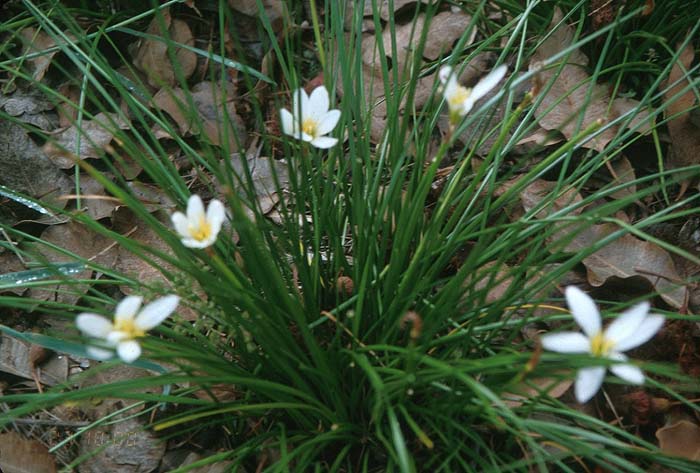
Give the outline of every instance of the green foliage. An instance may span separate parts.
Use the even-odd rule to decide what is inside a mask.
[[[616,213],[652,194],[665,192],[685,175],[698,175],[698,166],[683,170],[653,169],[636,180],[637,190],[620,198],[607,198],[621,188],[612,183],[576,202],[558,200],[568,189],[582,190],[611,159],[641,137],[621,129],[602,154],[583,149],[580,143],[599,128],[580,129],[574,138],[539,155],[513,156],[515,144],[535,128],[538,96],[532,106],[514,106],[516,86],[528,80],[527,63],[551,15],[551,4],[500,1],[512,19],[505,27],[477,13],[473,27],[491,34],[478,44],[467,45],[468,30],[444,62],[457,65],[485,50],[495,50],[525,75],[513,75],[495,100],[507,106],[507,117],[494,127],[477,126],[489,112],[477,110],[466,118],[454,135],[475,128],[469,147],[455,146],[455,138],[432,150],[441,104],[439,91],[422,111],[412,108],[418,73],[405,80],[389,65],[379,40],[384,88],[396,92],[386,96],[387,127],[377,146],[370,143],[370,114],[364,98],[360,14],[349,15],[342,2],[327,1],[313,16],[313,38],[332,97],[342,84],[341,119],[336,135],[347,140],[327,152],[266,132],[264,105],[255,97],[253,85],[280,79],[226,58],[222,29],[232,13],[220,2],[219,43],[210,51],[193,49],[213,62],[209,79],[225,87],[226,67],[237,69],[250,89],[251,131],[259,133],[264,154],[282,148],[289,176],[289,193],[279,192],[279,224],[271,222],[259,204],[251,168],[237,174],[227,158],[232,149],[185,137],[164,113],[155,109],[147,86],[115,70],[132,64],[115,42],[116,33],[137,40],[145,35],[133,24],[157,14],[158,7],[128,18],[102,18],[89,35],[61,4],[38,5],[26,0],[27,12],[0,25],[4,40],[0,70],[17,81],[32,81],[11,45],[17,25],[36,25],[55,38],[78,38],[58,43],[61,58],[51,68],[80,90],[77,125],[105,110],[132,122],[130,130],[115,129],[120,151],[76,166],[76,194],[81,176],[90,175],[170,247],[168,252],[139,242],[78,210],[49,209],[77,222],[157,267],[172,286],[145,282],[66,251],[64,263],[43,274],[74,285],[66,269],[82,264],[104,275],[92,285],[78,304],[67,306],[3,295],[0,304],[28,309],[36,305],[71,316],[85,310],[110,313],[120,286],[128,286],[147,296],[176,292],[199,317],[194,323],[176,319],[145,340],[147,368],[168,366],[168,374],[73,390],[68,384],[41,394],[7,395],[2,400],[13,408],[0,417],[1,426],[26,413],[82,399],[117,396],[159,407],[150,427],[165,437],[219,427],[231,437],[231,449],[196,463],[203,466],[225,458],[252,470],[261,451],[272,448],[280,458],[265,471],[578,471],[580,461],[612,471],[647,471],[652,462],[691,473],[694,464],[660,454],[653,444],[623,429],[582,413],[533,387],[533,396],[515,407],[503,401],[508,392],[536,377],[566,378],[589,360],[545,354],[536,363],[533,341],[521,337],[523,327],[544,322],[542,308],[563,276],[599,248],[628,233],[652,241],[645,228],[698,212],[696,193],[631,223],[620,220]],[[620,18],[562,52],[600,40],[609,46],[594,61],[592,82],[609,75],[633,88],[643,107],[654,104],[659,125],[663,111],[658,86],[670,68],[670,55],[652,64],[644,61],[634,39],[643,35],[646,47],[672,53],[675,38],[663,36],[670,30],[679,31],[698,18],[674,19],[671,28],[665,8],[642,20],[632,6]],[[154,125],[167,132],[192,169],[199,194],[216,197],[218,182],[232,217],[212,252],[186,249],[170,228],[138,198],[119,171],[121,156],[128,155],[143,168],[144,176],[183,208],[191,189],[152,130]],[[305,84],[302,44],[296,31],[277,36],[264,18],[271,54],[282,73],[281,91]],[[542,176],[557,182],[552,192],[517,219],[508,218],[524,188]],[[602,221],[616,224],[620,230],[578,254],[563,251],[575,234]],[[44,263],[30,247],[44,244],[40,237],[5,224],[2,229],[21,242],[19,248],[29,260]],[[65,341],[34,336],[31,341],[81,355],[77,335]],[[22,277],[45,269],[0,276],[0,290],[10,278],[15,286],[30,286]],[[43,81],[32,85],[57,102],[68,100]],[[221,384],[235,387],[235,400],[219,400],[214,393]],[[582,3],[565,2],[572,18],[587,21]],[[435,196],[436,175],[448,162],[455,165]],[[348,296],[335,287],[340,276],[351,279],[354,290]],[[473,151],[490,134],[496,139],[481,159]],[[190,93],[180,105],[199,128]],[[141,388],[169,386],[173,388],[145,394]],[[507,286],[495,299],[489,296],[504,281]],[[691,259],[690,255],[665,243],[666,248]],[[568,240],[553,242],[566,227]],[[379,11],[372,20],[381,35]],[[484,3],[467,2],[483,13]],[[570,320],[549,310],[552,319]],[[436,7],[421,6],[430,17]],[[181,74],[178,85],[188,90]]]

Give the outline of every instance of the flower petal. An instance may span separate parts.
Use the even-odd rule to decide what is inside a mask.
[[[450,65],[445,65],[440,69],[438,74],[440,82],[444,85],[446,85],[451,78],[452,80],[452,73],[453,69]]]
[[[317,130],[317,135],[324,135],[332,131],[336,126],[340,118],[341,114],[340,110],[334,109],[329,111],[321,117]]]
[[[330,148],[336,145],[339,139],[328,137],[322,136],[316,138],[311,141],[311,145],[321,149],[325,149]]]
[[[101,348],[94,346],[87,346],[86,349],[88,355],[95,360],[104,361],[111,359],[114,355],[114,352],[106,349]]]
[[[181,241],[183,245],[189,248],[200,249],[206,248],[210,246],[213,242],[211,238],[203,240],[199,240],[191,238],[182,238]]]
[[[298,88],[292,95],[293,100],[291,113],[298,123],[302,123],[303,118],[307,116],[309,107],[309,97],[303,88]]]
[[[151,302],[145,306],[138,315],[135,321],[136,327],[141,330],[146,331],[151,329],[162,323],[176,309],[179,302],[179,297],[175,295],[169,295]]]
[[[610,368],[613,373],[620,378],[632,384],[639,385],[644,384],[645,377],[641,369],[633,365],[629,364],[621,364],[617,365],[612,365]]]
[[[647,315],[650,307],[649,303],[645,302],[633,307],[619,315],[605,330],[605,338],[617,344],[620,341],[632,336],[636,331]]]
[[[212,199],[209,203],[207,210],[207,222],[211,225],[213,234],[217,234],[226,217],[225,208],[222,202],[217,199]]]
[[[601,387],[605,373],[605,367],[602,366],[596,367],[583,368],[578,371],[575,386],[575,397],[579,403],[585,403],[593,397]]]
[[[292,114],[286,109],[280,109],[280,117],[282,130],[285,134],[296,137],[298,138],[298,134],[295,120]]]
[[[107,335],[106,340],[108,345],[113,346],[117,346],[121,342],[132,338],[131,334],[125,331],[117,331],[113,330]]]
[[[601,329],[601,323],[600,314],[593,300],[584,292],[574,286],[568,286],[565,291],[565,295],[568,306],[574,318],[586,335],[590,338],[598,334]]]
[[[189,221],[194,222],[198,222],[200,218],[205,215],[203,203],[201,199],[197,194],[192,194],[188,200],[187,211],[187,217]]]
[[[588,353],[590,350],[590,343],[589,339],[579,332],[563,332],[541,336],[541,342],[543,347],[548,350],[563,353]]]
[[[504,77],[508,69],[507,65],[502,65],[492,70],[487,76],[486,76],[479,81],[474,87],[471,92],[470,98],[474,103],[484,96],[494,88]]]
[[[329,111],[330,103],[329,93],[325,86],[322,85],[315,88],[309,98],[309,104],[308,117],[313,118],[320,121],[323,117]],[[307,114],[303,117],[306,118]]]
[[[138,342],[134,340],[127,340],[118,344],[117,348],[117,352],[120,358],[127,363],[130,363],[138,359],[141,354],[141,348]]]
[[[615,346],[615,350],[624,351],[634,348],[643,344],[650,340],[661,328],[665,320],[663,316],[654,314],[649,314],[637,328],[635,332],[626,338],[619,340]]]
[[[143,298],[139,296],[127,296],[118,303],[115,312],[115,323],[122,321],[128,321],[133,320],[142,304]]]
[[[76,319],[76,325],[82,332],[91,337],[105,339],[109,333],[113,328],[113,323],[103,316],[91,313],[80,313]]]
[[[181,212],[177,211],[171,215],[171,220],[173,224],[175,229],[180,236],[189,236],[189,229],[187,216]]]

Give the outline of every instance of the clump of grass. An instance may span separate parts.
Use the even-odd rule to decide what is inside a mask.
[[[616,189],[613,184],[562,206],[559,199],[569,188],[581,191],[612,155],[640,138],[623,130],[606,146],[607,153],[586,152],[580,145],[594,129],[581,130],[577,137],[537,156],[512,157],[515,143],[535,127],[534,106],[514,104],[516,86],[532,76],[512,74],[497,98],[508,110],[501,124],[477,128],[488,107],[466,116],[453,136],[472,127],[482,130],[464,147],[451,137],[434,150],[431,145],[441,110],[440,91],[422,111],[401,103],[413,96],[420,71],[400,78],[380,53],[386,97],[387,127],[379,144],[370,143],[370,115],[362,92],[361,17],[330,1],[312,14],[313,42],[321,56],[325,83],[341,109],[340,144],[326,151],[268,131],[266,119],[288,103],[283,96],[272,106],[253,97],[256,78],[248,67],[239,66],[250,88],[250,131],[258,134],[263,151],[284,159],[290,191],[278,191],[277,222],[267,217],[258,201],[255,177],[246,162],[237,170],[226,157],[234,150],[183,136],[166,115],[151,108],[147,88],[115,70],[129,63],[109,34],[137,35],[132,23],[141,17],[105,19],[99,30],[87,36],[68,9],[56,4],[51,10],[27,2],[27,12],[3,24],[6,56],[16,25],[37,25],[57,38],[70,30],[76,38],[58,46],[65,60],[53,66],[80,87],[79,109],[86,119],[104,110],[131,120],[131,129],[115,131],[121,151],[76,166],[76,181],[86,172],[167,245],[167,252],[142,243],[79,211],[50,209],[103,236],[159,269],[167,282],[145,282],[62,249],[66,262],[79,263],[103,275],[98,279],[76,280],[55,271],[53,279],[23,284],[28,287],[57,284],[82,296],[75,305],[0,295],[0,304],[26,310],[35,308],[72,318],[80,312],[111,313],[125,285],[150,299],[173,292],[198,316],[193,323],[176,318],[159,329],[160,336],[143,338],[145,357],[134,365],[162,374],[75,390],[68,383],[41,394],[12,394],[3,399],[13,409],[2,416],[1,422],[64,403],[118,396],[143,407],[144,426],[166,439],[216,428],[229,438],[230,447],[196,465],[227,459],[239,467],[256,468],[264,451],[273,451],[267,470],[332,471],[575,471],[584,463],[614,471],[647,471],[652,463],[691,472],[693,463],[659,454],[657,447],[622,427],[592,417],[531,386],[532,396],[515,405],[503,401],[511,391],[535,378],[566,379],[591,360],[539,353],[535,341],[522,337],[523,328],[569,317],[545,308],[563,277],[609,240],[576,254],[564,252],[567,241],[549,244],[566,227],[568,238],[602,220],[621,224],[610,240],[630,232],[645,238],[644,228],[697,212],[695,194],[630,224],[615,219],[616,213],[674,183],[680,170],[655,169],[636,180],[637,191],[593,206]],[[184,208],[191,192],[223,200],[231,217],[209,251],[184,247],[167,220],[142,203],[118,170],[119,155],[128,155],[143,168],[143,177]],[[548,13],[503,1],[498,3],[513,19],[503,26],[476,13],[474,23],[492,35],[463,50],[459,47],[441,62],[459,65],[487,47],[522,72],[548,20]],[[283,73],[275,87],[294,91],[306,79],[298,69],[304,46],[293,31],[279,40],[264,17],[267,44]],[[557,182],[554,191],[519,219],[508,218],[523,188],[543,176]],[[49,244],[30,231],[3,224],[3,229],[21,244],[11,248],[30,262],[43,263],[33,248]],[[86,356],[83,340],[23,334],[1,326],[11,334],[75,355]],[[154,124],[166,131],[192,171],[189,184],[169,158],[169,148],[151,131]],[[621,16],[628,19],[593,32],[610,44],[618,37],[631,40],[637,33],[628,29],[638,16]],[[620,72],[636,66],[624,60],[634,51],[615,45],[597,59],[599,71],[612,57],[621,58]],[[6,57],[0,67],[17,80],[32,82],[19,66],[23,57]],[[488,133],[497,137],[487,153],[478,159],[473,151]],[[659,127],[663,110],[655,95],[639,91],[643,106],[656,105]],[[439,171],[448,161],[454,166],[437,192],[433,187]],[[67,100],[45,83],[32,84],[55,101]],[[209,78],[225,89],[225,68],[215,66]],[[698,407],[662,383],[655,385],[696,411]],[[645,68],[655,85],[670,67]],[[232,13],[220,6],[219,37]],[[583,21],[586,9],[573,3],[567,11]],[[665,365],[656,371],[674,379],[685,379]],[[649,38],[659,39],[666,29],[653,23]],[[226,57],[222,38],[210,60]],[[161,387],[160,394],[143,393],[143,387]],[[572,49],[593,40],[582,34]],[[191,95],[181,105],[191,113]],[[235,395],[221,398],[222,385]],[[536,218],[543,209],[550,211],[547,218]],[[344,96],[333,94],[341,82]]]

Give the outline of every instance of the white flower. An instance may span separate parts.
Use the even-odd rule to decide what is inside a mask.
[[[330,104],[329,94],[325,86],[319,86],[309,95],[301,88],[294,93],[291,113],[286,109],[281,109],[280,114],[282,129],[284,133],[307,142],[318,148],[330,148],[339,141],[335,138],[324,136],[332,131],[339,121],[341,113],[338,109],[329,110]]]
[[[565,332],[543,336],[541,340],[543,348],[562,353],[588,353],[593,356],[621,362],[610,367],[613,373],[627,382],[639,385],[644,383],[644,375],[639,368],[627,362],[627,358],[623,352],[641,345],[651,339],[663,325],[664,319],[661,315],[648,314],[650,305],[646,302],[637,305],[624,312],[603,331],[600,314],[593,300],[578,288],[571,286],[565,289],[566,300],[574,318],[584,333],[574,332]],[[582,368],[578,371],[575,386],[575,394],[578,402],[583,403],[591,399],[602,385],[606,369],[603,365],[594,367]]]
[[[181,240],[184,245],[191,248],[205,248],[211,246],[215,241],[225,219],[225,211],[224,206],[219,200],[213,199],[209,204],[206,213],[201,199],[198,195],[193,195],[188,199],[187,211],[186,215],[181,212],[175,212],[171,217],[173,223],[176,230],[181,237]]]
[[[140,310],[142,303],[142,297],[136,296],[129,296],[125,298],[117,305],[113,322],[100,315],[89,313],[82,313],[77,316],[76,321],[78,328],[88,336],[103,340],[102,345],[110,348],[114,348],[121,359],[128,363],[135,361],[141,354],[141,348],[137,339],[145,336],[146,332],[162,323],[176,308],[179,302],[179,296],[169,295],[151,302]],[[97,359],[108,359],[113,356],[113,352],[107,349],[92,346],[88,346],[88,352]]]
[[[450,124],[454,126],[458,123],[460,119],[470,112],[476,102],[494,88],[503,78],[507,71],[507,65],[501,65],[492,71],[475,85],[473,89],[467,88],[459,84],[451,66],[445,66],[440,69],[439,74],[439,79],[444,88],[443,93],[448,105],[449,110]]]

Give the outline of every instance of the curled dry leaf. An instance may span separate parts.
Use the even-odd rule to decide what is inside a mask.
[[[163,39],[142,39],[137,47],[134,59],[134,64],[138,69],[146,74],[148,82],[151,86],[158,88],[175,85],[180,77],[186,79],[192,75],[197,65],[197,57],[195,53],[178,45],[194,46],[194,38],[188,25],[184,21],[172,18],[169,9],[163,9],[160,16],[154,17],[145,33],[163,37]],[[175,49],[176,65],[171,61],[168,51],[169,45]],[[167,32],[163,32],[163,27],[167,28]]]
[[[41,81],[49,67],[53,58],[60,50],[48,51],[57,45],[57,42],[43,30],[38,30],[33,27],[27,27],[20,31],[19,35],[25,44],[25,48],[22,54],[31,55],[37,55],[25,60],[32,66],[32,78],[36,81]],[[70,33],[66,33],[66,37],[71,40],[76,38]],[[58,44],[64,44],[63,39]]]
[[[673,167],[681,167],[700,163],[698,156],[698,149],[700,149],[700,126],[693,122],[690,112],[695,106],[697,89],[689,88],[683,93],[684,88],[688,87],[690,78],[686,71],[690,70],[694,57],[693,41],[689,41],[687,45],[681,51],[670,72],[667,82],[668,88],[663,95],[666,105],[665,115],[669,118],[668,127],[673,152],[669,159],[669,164]]]
[[[47,142],[43,148],[47,156],[59,167],[63,169],[68,169],[73,167],[78,159],[95,158],[100,157],[119,129],[128,129],[130,125],[117,114],[100,112],[91,120],[84,120],[80,125],[76,124],[58,134],[55,140]]]
[[[656,244],[642,240],[626,233],[582,260],[587,270],[587,279],[590,284],[597,287],[602,285],[611,277],[625,278],[642,277],[652,285],[666,303],[675,308],[682,308],[686,299],[686,287],[679,285],[682,279],[670,254]],[[618,226],[611,223],[583,227],[566,221],[550,223],[555,226],[547,240],[550,251],[557,252],[577,253],[586,251],[596,244],[619,230]],[[528,211],[536,208],[545,199],[550,200],[549,195],[557,184],[538,180],[525,188],[520,194],[522,206]],[[572,188],[561,189],[559,196],[554,198],[551,205],[538,211],[536,218],[541,219],[547,218],[554,211],[562,209],[581,201],[581,196]],[[575,215],[580,213],[582,208],[570,210],[567,215]]]
[[[451,50],[454,42],[464,34],[472,20],[470,16],[461,11],[455,13],[448,11],[439,13],[431,18],[429,23],[422,55],[432,61],[438,59],[442,53]],[[394,60],[392,68],[397,68],[402,74],[410,64],[413,50],[422,38],[427,16],[421,13],[414,22],[396,26],[394,31],[387,26],[382,33],[382,39],[385,53]],[[392,44],[392,37],[395,38],[397,57],[393,57]],[[476,34],[477,29],[473,28],[468,43],[472,42]]]
[[[688,420],[680,420],[677,422],[663,427],[657,430],[656,436],[659,441],[660,448],[665,454],[686,458],[692,460],[700,460],[700,427],[695,423]]]
[[[77,222],[72,221],[66,224],[54,225],[46,228],[41,235],[41,240],[73,253],[85,259],[107,267],[112,267],[116,258],[116,248],[112,241]],[[68,304],[75,304],[89,287],[85,284],[75,284],[79,279],[92,279],[92,270],[86,270],[74,275],[66,276],[66,283],[55,286],[54,290],[46,287],[30,289],[28,294],[32,299],[47,300],[54,300]],[[38,247],[37,261],[60,262],[72,261],[70,257],[62,253],[43,245]]]
[[[586,268],[589,283],[594,286],[602,286],[610,277],[627,278],[635,276],[641,277],[649,281],[665,302],[676,309],[683,307],[685,303],[687,290],[684,286],[679,286],[681,278],[669,253],[654,243],[642,240],[632,235],[625,234],[582,260]],[[580,231],[574,230],[577,234],[563,250],[574,253],[584,251],[620,229],[612,223],[590,226]]]
[[[235,90],[232,84],[227,83],[223,91],[220,85],[213,82],[204,81],[193,86],[190,92],[191,103],[185,91],[179,88],[171,89],[162,88],[153,98],[154,105],[168,114],[178,126],[181,135],[199,134],[201,130],[213,144],[222,146],[227,141],[230,150],[237,150],[239,142],[245,142],[245,130],[241,118],[237,115],[234,102]],[[194,110],[189,104],[194,103]]]
[[[72,192],[73,182],[54,165],[20,126],[6,120],[0,128],[0,184],[13,190],[44,201],[59,208],[64,208],[67,202],[59,197]]]
[[[57,471],[55,461],[53,457],[45,446],[36,440],[29,440],[12,431],[6,433],[0,433],[0,470],[4,473],[54,473]]]
[[[536,111],[541,126],[547,130],[559,130],[568,140],[585,129],[599,123],[603,129],[594,136],[586,139],[582,146],[602,152],[608,144],[618,133],[619,125],[607,125],[608,122],[633,108],[639,108],[639,102],[629,99],[625,99],[616,105],[610,95],[609,87],[595,83],[586,71],[588,59],[580,50],[575,49],[561,60],[566,62],[562,65],[544,66],[550,58],[573,44],[575,31],[566,24],[561,24],[563,17],[562,11],[556,8],[551,25],[552,33],[535,52],[531,58],[530,69],[538,71],[533,78],[533,94],[542,96]],[[641,121],[648,120],[649,115],[645,110],[627,126],[633,126]]]
[[[504,400],[504,404],[512,408],[519,407],[527,400],[538,396],[545,395],[555,399],[559,398],[567,392],[574,382],[573,378],[559,380],[552,378],[535,378],[519,384],[512,389],[512,392],[506,392],[501,395]]]

